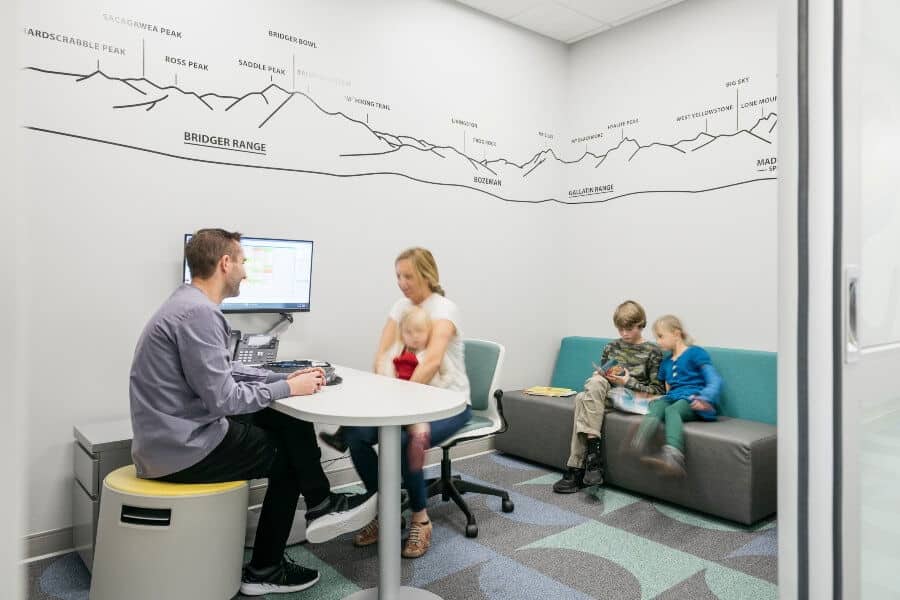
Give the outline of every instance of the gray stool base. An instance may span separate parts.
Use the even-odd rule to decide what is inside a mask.
[[[248,485],[232,490],[208,495],[163,497],[134,495],[110,488],[104,482],[90,596],[90,600],[159,600],[163,598],[190,598],[194,600],[229,600],[238,592],[243,558],[248,496]],[[122,521],[122,505],[150,509],[171,509],[171,524],[167,526],[144,526]]]

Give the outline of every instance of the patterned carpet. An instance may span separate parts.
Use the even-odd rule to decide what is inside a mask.
[[[432,547],[428,554],[418,560],[403,560],[402,584],[427,589],[447,600],[516,600],[545,598],[631,600],[719,599],[728,600],[777,598],[777,540],[774,518],[751,527],[744,527],[634,495],[614,488],[594,488],[572,495],[553,494],[551,487],[560,474],[501,454],[489,454],[453,463],[464,478],[506,488],[515,504],[514,513],[502,514],[499,499],[470,494],[465,496],[479,523],[479,537],[470,540],[464,536],[465,519],[455,506],[432,499],[429,509],[435,527]],[[377,585],[377,546],[356,550],[348,535],[321,545],[299,544],[288,549],[291,556],[301,564],[321,570],[321,582],[302,593],[272,596],[276,599],[338,600],[357,590]],[[88,600],[89,575],[75,553],[29,564],[29,600]]]

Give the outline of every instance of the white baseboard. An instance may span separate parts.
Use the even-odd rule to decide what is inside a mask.
[[[25,537],[25,557],[23,563],[74,550],[73,531],[71,526],[32,534]],[[325,471],[333,488],[360,483],[358,475],[347,457],[328,462],[325,466]],[[489,436],[484,438],[460,443],[451,450],[451,457],[462,459],[493,451],[494,447],[494,436]],[[267,488],[264,479],[251,484],[249,502],[250,506],[261,504]],[[441,457],[441,448],[431,448],[426,455],[426,465],[439,464]]]
[[[72,526],[58,529],[41,532],[29,535],[25,539],[25,561],[74,549],[73,533]]]

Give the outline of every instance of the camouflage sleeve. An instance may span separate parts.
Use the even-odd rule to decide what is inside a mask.
[[[649,380],[648,384],[643,384],[633,376],[628,379],[625,386],[630,389],[652,395],[660,395],[664,393],[664,387],[662,382],[658,379],[659,370],[662,359],[662,354],[659,349],[655,348],[646,357],[646,365],[645,372],[647,373]]]

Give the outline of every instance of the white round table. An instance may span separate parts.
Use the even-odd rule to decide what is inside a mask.
[[[379,587],[353,593],[347,600],[411,600],[440,599],[434,594],[425,590],[400,585],[401,559],[400,493],[401,481],[400,453],[401,426],[414,423],[434,421],[456,415],[464,410],[468,400],[463,393],[410,382],[345,367],[335,367],[343,380],[341,384],[326,387],[318,393],[308,396],[294,396],[277,401],[273,407],[281,412],[306,421],[339,425],[379,427],[379,492],[378,505],[379,527]]]

